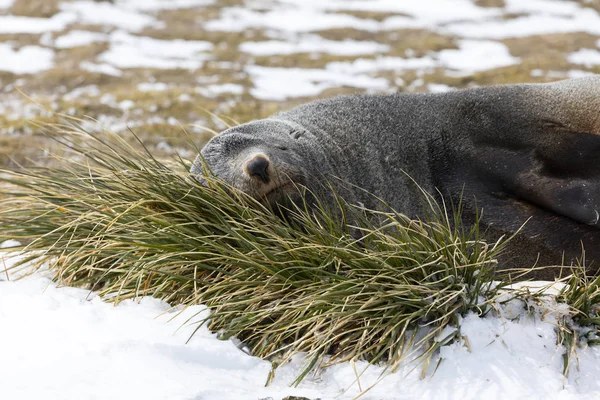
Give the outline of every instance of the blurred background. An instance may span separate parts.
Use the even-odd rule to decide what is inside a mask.
[[[135,131],[155,154],[194,156],[186,131],[200,147],[214,134],[232,124],[250,121],[310,100],[341,94],[369,92],[438,92],[482,85],[518,82],[542,82],[600,73],[600,0],[131,0],[95,1],[82,0],[0,0],[0,168],[13,168],[61,149],[31,122],[59,122],[56,112],[94,119],[89,129],[116,131],[131,139],[128,129]]]

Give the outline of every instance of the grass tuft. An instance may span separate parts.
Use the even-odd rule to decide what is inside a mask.
[[[0,202],[0,239],[19,239],[38,265],[50,265],[60,283],[89,288],[114,301],[153,295],[176,305],[206,304],[213,312],[205,322],[224,339],[236,336],[250,348],[253,354],[271,360],[277,365],[302,352],[308,361],[296,384],[313,368],[352,359],[387,363],[392,371],[404,361],[417,361],[427,366],[436,349],[460,336],[458,329],[445,330],[449,325],[458,328],[458,316],[472,311],[482,315],[490,310],[489,301],[504,284],[492,284],[496,276],[496,256],[502,245],[484,243],[477,227],[462,227],[458,213],[452,220],[447,211],[430,200],[431,214],[429,221],[412,220],[397,212],[366,212],[337,199],[339,210],[330,210],[324,204],[312,210],[301,206],[292,210],[294,223],[285,222],[260,203],[210,178],[205,187],[188,174],[189,161],[182,160],[158,161],[149,152],[136,150],[116,135],[110,141],[87,134],[79,121],[72,119],[70,123],[47,128],[75,157],[62,161],[60,168],[30,168],[19,171],[1,171],[0,181],[10,186],[9,196]]]

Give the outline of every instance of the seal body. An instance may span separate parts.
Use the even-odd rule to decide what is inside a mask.
[[[594,268],[600,261],[600,77],[595,76],[546,84],[504,85],[433,94],[402,94],[346,96],[312,102],[263,120],[258,120],[232,128],[214,137],[202,150],[191,171],[194,175],[202,173],[202,158],[216,176],[254,197],[276,204],[289,196],[297,195],[299,186],[309,188],[317,197],[331,198],[331,188],[323,183],[340,182],[339,193],[349,202],[362,204],[367,208],[378,208],[382,200],[398,211],[416,219],[424,214],[421,189],[438,196],[448,204],[461,202],[465,207],[462,215],[469,223],[480,209],[482,213],[481,222],[491,240],[515,233],[527,222],[511,242],[502,262],[507,266],[551,265],[574,262],[585,251],[587,265]]]

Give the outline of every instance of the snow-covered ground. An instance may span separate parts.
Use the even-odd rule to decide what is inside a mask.
[[[56,286],[47,276],[46,272],[16,280],[7,273],[0,277],[0,341],[2,345],[0,397],[8,399],[163,399],[178,400],[280,399],[292,395],[324,400],[352,399],[364,392],[362,399],[594,399],[600,397],[600,348],[587,348],[578,350],[578,358],[567,379],[562,373],[564,348],[556,344],[555,320],[566,307],[550,303],[529,313],[520,300],[513,300],[504,305],[498,315],[482,317],[471,314],[461,319],[462,342],[441,347],[438,358],[433,359],[424,379],[420,379],[421,369],[409,364],[392,373],[385,373],[383,366],[369,366],[363,362],[338,364],[308,377],[297,387],[288,386],[299,374],[305,360],[300,357],[277,369],[273,383],[265,387],[271,368],[269,362],[248,355],[231,341],[221,341],[203,326],[187,342],[196,326],[193,321],[206,316],[209,311],[201,306],[173,310],[167,303],[147,297],[135,301],[125,301],[116,306],[105,302],[87,290]],[[0,264],[10,268],[10,260],[0,260]],[[440,356],[442,361],[433,373]]]
[[[15,122],[41,114],[15,90],[22,87],[29,94],[44,93],[51,108],[60,111],[61,101],[73,109],[84,104],[91,115],[114,130],[159,125],[161,130],[184,123],[199,123],[191,105],[232,113],[248,104],[285,104],[341,88],[364,92],[429,90],[438,92],[473,85],[521,79],[543,80],[582,76],[600,72],[600,17],[598,0],[497,0],[478,2],[470,0],[240,0],[237,5],[219,7],[218,0],[171,0],[59,1],[56,13],[48,16],[11,15],[10,7],[27,0],[0,0],[0,134],[9,142],[28,131]],[[510,302],[500,314],[483,318],[468,314],[461,322],[461,332],[467,341],[442,347],[439,356],[443,359],[435,375],[430,371],[423,380],[410,364],[380,379],[384,368],[361,363],[336,365],[306,379],[298,388],[289,387],[302,365],[301,358],[279,368],[271,385],[265,388],[271,365],[247,354],[203,328],[186,344],[194,326],[179,328],[192,314],[209,312],[200,306],[178,311],[155,299],[147,298],[114,306],[79,288],[57,287],[42,273],[18,280],[2,271],[11,261],[0,260],[0,399],[279,399],[289,395],[326,399],[351,399],[373,386],[360,399],[600,399],[600,349],[578,349],[578,361],[566,379],[562,374],[563,347],[556,345],[555,317],[565,307],[526,313],[519,302]],[[551,63],[535,52],[537,46],[548,46]],[[31,147],[28,140],[23,148],[2,150],[12,156]],[[157,149],[170,147],[165,141],[158,141]],[[263,108],[254,106],[251,118]],[[415,41],[405,49],[408,37]]]

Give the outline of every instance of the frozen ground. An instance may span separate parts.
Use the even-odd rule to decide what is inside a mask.
[[[0,168],[11,168],[31,158],[40,159],[50,150],[59,151],[52,142],[40,137],[28,120],[56,121],[52,111],[91,116],[104,126],[123,133],[131,126],[155,153],[193,155],[181,126],[186,128],[199,146],[211,135],[202,127],[219,130],[225,125],[206,110],[244,122],[314,98],[354,92],[439,91],[496,83],[539,82],[600,73],[600,0],[353,0],[116,0],[112,2],[44,0],[0,0]],[[177,315],[165,304],[151,298],[114,307],[77,288],[56,288],[47,278],[38,275],[18,281],[0,276],[0,344],[0,398],[15,399],[117,398],[196,399],[278,399],[291,394],[324,399],[351,399],[378,379],[382,369],[370,366],[356,384],[353,365],[334,366],[294,389],[287,387],[301,364],[301,359],[279,369],[272,385],[264,387],[270,368],[268,362],[251,357],[203,329],[186,345],[191,328],[176,329],[200,307]],[[435,375],[422,379],[407,366],[386,377],[361,399],[472,398],[592,399],[600,397],[600,350],[580,349],[578,369],[574,367],[566,380],[561,373],[563,348],[555,344],[554,312],[526,314],[519,304],[513,303],[502,314],[482,318],[467,316],[460,327],[469,344],[445,346],[439,355],[444,359]]]
[[[556,344],[555,318],[566,309],[550,302],[527,313],[522,301],[512,300],[502,307],[500,313],[483,318],[470,314],[461,320],[462,342],[442,347],[438,356],[443,359],[436,372],[431,373],[439,358],[433,360],[425,378],[420,380],[421,369],[408,364],[394,373],[382,375],[384,368],[359,362],[340,364],[326,369],[316,376],[311,374],[297,387],[289,387],[305,361],[300,357],[277,370],[274,381],[265,387],[271,368],[269,363],[247,354],[230,341],[221,341],[203,327],[186,343],[195,328],[190,322],[206,316],[209,311],[200,305],[179,311],[154,298],[143,298],[136,302],[124,301],[116,307],[104,302],[88,290],[57,286],[40,272],[39,274],[18,280],[6,275],[0,277],[0,342],[2,346],[0,397],[10,399],[165,399],[178,400],[280,399],[292,395],[316,399],[352,399],[364,392],[362,399],[570,399],[596,399],[600,393],[600,348],[579,349],[577,364],[566,379],[561,373],[564,348]],[[11,261],[0,261],[0,265],[10,266]]]

